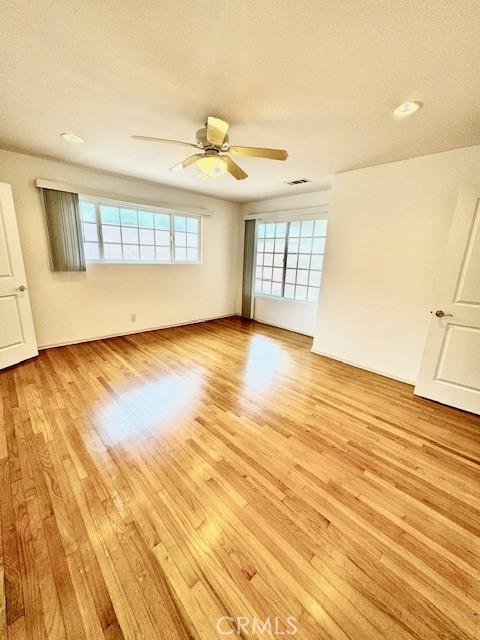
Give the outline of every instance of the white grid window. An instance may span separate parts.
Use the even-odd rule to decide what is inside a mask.
[[[319,294],[325,248],[327,225],[327,220],[301,220],[286,222],[274,222],[258,223],[257,228],[257,244],[255,290],[257,294],[271,295],[299,301],[317,302]]]
[[[86,261],[95,261],[141,263],[170,263],[175,262],[198,263],[200,259],[200,221],[198,217],[124,206],[80,201],[80,209]]]
[[[199,243],[199,222],[198,218],[174,215],[174,245],[175,261],[188,262],[194,262],[198,261]]]
[[[287,223],[283,222],[263,223],[258,224],[256,266],[255,276],[256,284],[255,288],[257,293],[261,293],[269,295],[282,296],[285,249],[287,227]]]

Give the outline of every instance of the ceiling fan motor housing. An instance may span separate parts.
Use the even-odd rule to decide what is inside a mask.
[[[229,140],[228,134],[225,134],[223,145],[220,147],[213,144],[207,140],[207,127],[199,129],[196,133],[196,140],[197,144],[206,150],[209,149],[224,150],[228,148]]]

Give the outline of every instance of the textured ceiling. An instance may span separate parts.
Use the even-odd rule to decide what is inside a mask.
[[[241,201],[326,188],[334,172],[480,143],[480,0],[311,0],[54,0],[3,0],[0,4],[0,146],[43,155]],[[286,163],[244,158],[238,160],[250,177],[239,183],[228,175],[209,181],[199,179],[194,168],[173,174],[167,169],[190,153],[188,148],[137,142],[128,137],[134,133],[191,141],[208,114],[220,116],[231,123],[230,141],[236,144],[287,148],[290,156]],[[425,107],[409,120],[397,121],[391,117],[391,108],[408,99],[423,100]],[[75,131],[87,140],[83,145],[68,144],[59,137],[61,131]],[[301,187],[285,186],[284,181],[308,176],[313,182]]]

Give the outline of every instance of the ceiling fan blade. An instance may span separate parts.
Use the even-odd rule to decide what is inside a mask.
[[[286,150],[265,148],[248,147],[238,146],[230,146],[228,149],[229,152],[238,155],[255,157],[272,159],[277,160],[285,160],[288,158],[288,154]]]
[[[215,117],[209,116],[207,119],[207,130],[206,135],[207,141],[216,146],[222,147],[229,128],[229,124],[221,119]]]
[[[186,159],[170,168],[170,171],[175,172],[185,168],[196,162],[199,158],[204,157],[204,153],[199,153],[201,154],[195,154],[186,158]]]
[[[137,135],[132,135],[131,138],[138,140],[150,141],[164,143],[176,144],[185,146],[189,146],[194,148],[198,148],[198,146],[192,143],[185,142],[176,140],[164,139],[153,137]]]
[[[242,180],[248,177],[247,173],[227,155],[220,156],[225,163],[227,170],[232,176],[238,180]]]

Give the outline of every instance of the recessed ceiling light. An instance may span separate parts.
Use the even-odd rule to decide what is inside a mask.
[[[398,118],[403,118],[409,116],[417,111],[423,106],[422,102],[418,101],[408,101],[410,102],[405,102],[397,106],[393,111],[393,115]]]
[[[70,132],[66,132],[60,134],[63,139],[69,142],[76,143],[83,143],[85,140],[79,136],[74,133]]]

